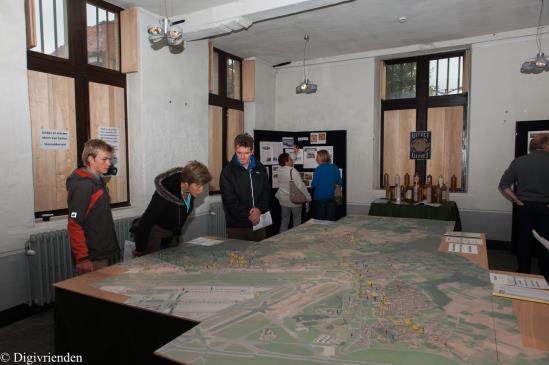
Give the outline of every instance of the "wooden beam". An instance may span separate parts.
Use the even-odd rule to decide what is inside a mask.
[[[208,56],[209,54],[208,61],[208,89],[210,93],[213,92],[214,88],[214,81],[212,77],[212,69],[214,53],[213,48],[213,42],[212,40],[208,40]]]
[[[138,15],[138,9],[134,7],[120,12],[121,50],[121,72],[126,73],[137,72],[139,68],[139,64],[138,60],[139,52]]]
[[[25,6],[26,28],[26,37],[27,49],[31,49],[36,47],[37,43],[36,34],[35,11],[34,0],[25,0]]]
[[[243,94],[242,101],[247,102],[255,101],[255,60],[243,60]]]

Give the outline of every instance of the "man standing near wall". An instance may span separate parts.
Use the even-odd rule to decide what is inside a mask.
[[[111,160],[114,150],[112,146],[99,139],[91,139],[85,143],[82,155],[82,161],[86,167],[77,169],[67,178],[66,185],[68,192],[68,230],[73,257],[76,263],[76,269],[79,274],[90,272],[108,266],[108,259],[120,251],[118,244],[111,210],[108,189],[102,175],[107,173],[111,164]]]
[[[270,187],[265,167],[258,161],[253,154],[254,140],[249,134],[240,134],[234,140],[235,152],[230,162],[223,168],[220,178],[220,186],[226,219],[228,235],[231,238],[255,241],[260,241],[266,237],[265,228],[253,230],[253,226],[258,225],[261,214],[269,211]]]
[[[499,185],[500,191],[512,200],[517,209],[518,225],[517,229],[518,233],[517,251],[518,261],[518,272],[529,273],[531,268],[531,257],[537,242],[533,240],[532,230],[534,229],[545,238],[549,238],[549,134],[538,134],[531,141],[529,147],[530,154],[516,158],[510,165],[501,178]],[[539,253],[539,267],[542,274],[549,280],[549,251],[542,248]],[[510,188],[515,185],[516,193]]]

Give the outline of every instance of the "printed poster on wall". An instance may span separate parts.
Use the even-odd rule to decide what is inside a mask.
[[[546,131],[530,131],[528,132],[527,145],[526,150],[529,155],[530,152],[529,148],[531,140],[537,135],[540,134],[549,134],[549,130],[544,130]]]
[[[262,141],[260,141],[259,146],[260,144],[260,149],[259,153],[260,161],[263,165],[272,165],[273,163],[273,149],[272,142]]]
[[[316,168],[318,165],[316,161],[316,157],[317,151],[322,150],[327,150],[331,157],[332,162],[334,161],[333,146],[307,146],[303,148],[303,167],[310,169]]]
[[[285,147],[284,152],[289,154],[292,159],[294,160],[294,164],[301,165],[303,164],[303,149],[298,149],[296,154],[293,148],[286,148]]]
[[[293,147],[295,143],[294,142],[294,138],[292,137],[282,137],[282,143],[284,148],[291,148]]]
[[[326,144],[326,132],[313,132],[315,133],[310,133],[310,143],[313,144]]]
[[[259,161],[264,165],[278,165],[278,157],[282,152],[282,142],[259,141]]]
[[[304,183],[305,186],[309,188],[311,187],[311,184],[314,176],[314,172],[304,172],[299,174],[302,174],[302,179]]]
[[[279,188],[278,173],[279,165],[272,165],[272,188],[274,189]]]
[[[120,144],[120,135],[119,128],[114,127],[98,126],[98,138],[111,145],[114,149],[113,159],[111,161],[112,166],[116,169],[116,173],[112,176],[119,176],[119,165],[118,161]]]
[[[431,131],[415,131],[410,133],[410,154],[408,158],[418,160],[431,159]]]
[[[260,141],[259,144],[259,159],[262,164],[267,165],[273,165],[278,164],[278,157],[283,151],[283,146],[282,142]]]
[[[40,143],[41,149],[46,150],[69,150],[69,134],[68,130],[44,129],[43,127],[40,131]]]

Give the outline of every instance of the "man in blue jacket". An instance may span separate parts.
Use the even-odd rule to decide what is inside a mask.
[[[255,241],[262,241],[266,236],[265,229],[252,230],[254,226],[259,223],[261,214],[269,212],[270,186],[265,167],[257,160],[253,154],[254,140],[249,134],[240,134],[234,140],[235,152],[230,162],[224,166],[220,176],[220,186],[226,219],[228,235],[231,238]]]

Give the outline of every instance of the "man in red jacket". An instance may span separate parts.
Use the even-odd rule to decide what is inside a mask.
[[[79,274],[90,272],[108,266],[108,259],[119,252],[119,248],[115,231],[110,205],[110,199],[107,186],[102,176],[109,170],[114,149],[110,144],[98,139],[92,139],[85,143],[82,155],[82,161],[86,167],[77,169],[67,178],[66,185],[68,193],[68,230],[73,257],[76,263],[76,269]]]

